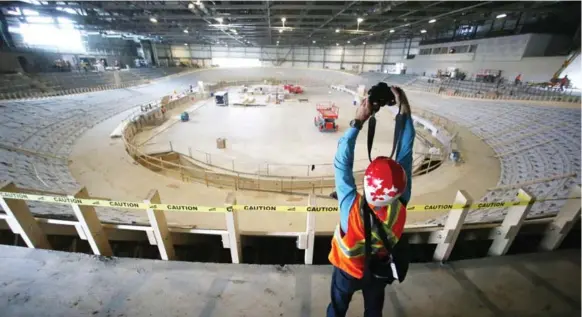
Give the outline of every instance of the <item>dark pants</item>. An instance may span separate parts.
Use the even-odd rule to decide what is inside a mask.
[[[364,317],[378,317],[382,316],[382,312],[384,301],[386,283],[378,281],[367,282],[363,280],[354,278],[335,266],[333,269],[331,285],[331,302],[327,309],[327,317],[341,317],[346,316],[347,311],[354,292],[362,289],[364,300]]]

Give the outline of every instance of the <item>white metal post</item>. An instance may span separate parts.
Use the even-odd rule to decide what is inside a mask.
[[[164,212],[155,208],[155,204],[160,204],[161,200],[158,191],[154,189],[153,191],[152,189],[143,203],[152,204],[151,208],[147,208],[147,213],[156,241],[160,254],[162,260],[171,260],[175,259],[175,251],[171,236],[171,232],[169,230]]]
[[[86,238],[94,254],[106,256],[112,256],[113,254],[108,238],[97,215],[94,207],[90,206],[80,205],[73,203],[71,205],[75,215],[85,236],[80,239]],[[86,188],[83,187],[75,193],[71,198],[77,198],[86,199],[90,198]]]
[[[508,250],[514,240],[530,209],[535,201],[534,197],[523,189],[519,189],[517,196],[520,204],[510,207],[508,212],[499,228],[494,231],[495,236],[491,245],[488,251],[489,255],[497,256],[504,255]]]
[[[231,207],[230,211],[225,214],[227,231],[228,231],[228,246],[230,249],[232,263],[236,264],[241,263],[242,259],[242,248],[238,220],[238,213],[233,207],[236,203],[236,197],[234,192],[230,192],[227,196],[225,202],[225,206]],[[226,243],[222,243],[226,246]]]
[[[307,241],[304,256],[304,262],[309,265],[313,264],[314,244],[315,232],[316,216],[314,212],[308,212],[306,222],[306,235]],[[308,206],[315,206],[316,202],[316,197],[314,193],[310,193],[308,200]]]
[[[580,216],[581,212],[581,202],[580,198],[581,192],[581,188],[579,185],[575,185],[570,191],[568,199],[565,204],[553,220],[547,227],[540,245],[541,250],[551,251],[559,247],[565,237],[570,231]]]
[[[45,234],[39,226],[36,220],[31,213],[29,208],[25,201],[0,197],[0,204],[5,212],[8,216],[7,222],[14,234],[18,234],[22,237],[28,248],[32,248],[51,249],[51,246]],[[0,185],[0,191],[15,193],[19,193],[17,186],[12,182],[6,182]]]
[[[456,205],[463,205],[464,207],[450,210],[443,230],[441,230],[440,239],[433,256],[434,261],[446,261],[449,257],[453,249],[469,209],[469,205],[473,202],[471,198],[464,190],[458,190],[454,203]]]

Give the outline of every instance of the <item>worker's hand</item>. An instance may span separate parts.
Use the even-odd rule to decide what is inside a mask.
[[[408,114],[412,113],[411,112],[410,105],[406,95],[404,91],[399,87],[392,86],[390,87],[396,99],[396,104],[400,106],[401,108],[401,113]]]
[[[372,114],[372,111],[367,98],[365,98],[357,109],[355,119],[360,120],[362,123],[369,119]]]

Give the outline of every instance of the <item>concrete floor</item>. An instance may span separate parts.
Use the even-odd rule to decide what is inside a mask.
[[[187,263],[121,258],[100,258],[89,255],[0,246],[0,317],[51,316],[100,316],[107,317],[152,316],[221,316],[323,316],[329,300],[330,266],[269,266]],[[384,316],[580,316],[580,249],[555,252],[460,261],[445,265],[431,264],[414,264],[404,284],[387,288]],[[355,294],[348,316],[362,316],[363,304],[361,295]]]
[[[297,102],[295,95],[280,104],[269,103],[261,107],[246,107],[234,106],[222,107],[215,106],[212,99],[191,113],[190,122],[175,124],[164,124],[164,128],[157,131],[145,131],[135,136],[138,141],[149,139],[143,148],[145,153],[153,153],[169,151],[171,142],[173,151],[192,156],[196,159],[224,169],[245,173],[269,175],[302,177],[313,176],[333,176],[333,157],[337,148],[338,139],[349,127],[349,122],[353,119],[356,108],[352,103],[353,98],[347,94],[333,90],[328,93],[329,87],[305,87],[306,91],[299,97],[307,98],[310,102]],[[376,115],[378,122],[373,150],[374,155],[388,155],[391,149],[394,127],[393,115],[388,111],[382,111]],[[318,103],[327,104],[332,103],[339,107],[338,132],[319,132],[314,123],[314,119],[317,115],[316,107]],[[366,124],[356,145],[354,170],[364,170],[368,163],[366,142],[367,126]],[[230,97],[240,99],[239,86],[225,88]],[[429,153],[425,145],[417,139],[414,149],[415,153]],[[216,138],[226,138],[226,149],[217,149]]]

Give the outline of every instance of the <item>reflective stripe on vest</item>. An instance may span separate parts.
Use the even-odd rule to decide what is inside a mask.
[[[342,238],[340,225],[338,224],[334,232],[334,238],[342,254],[347,258],[361,257],[365,255],[365,239],[357,240],[352,247],[347,246]],[[397,240],[392,231],[392,227],[399,215],[402,206],[397,199],[396,201],[392,203],[387,211],[388,216],[383,223],[382,229],[385,231],[390,243],[396,244]],[[371,232],[372,244],[372,254],[374,254],[384,247],[376,227],[373,227]],[[360,218],[363,222],[363,208],[359,207]],[[360,200],[358,200],[357,204],[360,204]],[[359,225],[363,226],[363,223]]]

